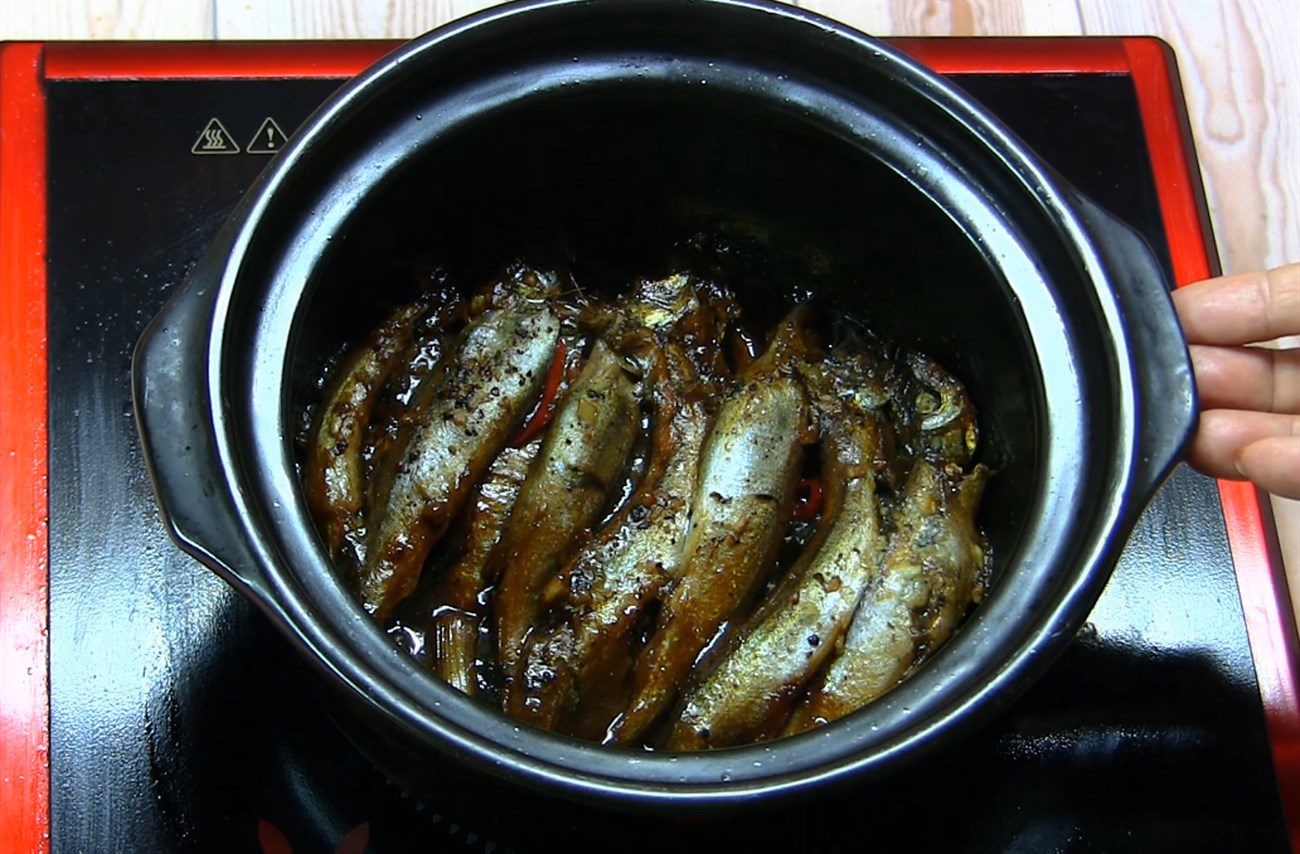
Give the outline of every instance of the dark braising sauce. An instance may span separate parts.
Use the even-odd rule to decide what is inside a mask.
[[[493,282],[455,283],[435,275],[416,300],[326,362],[300,434],[309,503],[341,576],[397,644],[449,683],[527,724],[627,748],[707,749],[773,738],[827,723],[889,691],[945,641],[984,591],[991,557],[974,520],[988,469],[971,461],[979,438],[974,411],[960,383],[934,362],[842,320],[808,292],[744,303],[713,271],[683,272],[599,290],[580,286],[573,273],[514,265]]]

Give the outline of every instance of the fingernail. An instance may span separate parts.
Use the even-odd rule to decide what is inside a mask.
[[[1234,467],[1239,475],[1243,478],[1249,479],[1242,466],[1241,461],[1239,456],[1233,458]]]

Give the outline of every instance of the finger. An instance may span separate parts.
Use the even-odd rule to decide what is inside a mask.
[[[1213,409],[1202,412],[1188,461],[1200,471],[1215,477],[1241,480],[1244,476],[1237,467],[1237,457],[1245,447],[1259,441],[1277,437],[1289,438],[1300,437],[1300,416],[1225,409]]]
[[[1300,349],[1281,350],[1252,347],[1233,347],[1206,345],[1190,345],[1190,352],[1202,409],[1233,409],[1300,414]]]
[[[1300,263],[1270,270],[1245,273],[1203,281],[1177,289],[1172,296],[1188,342],[1199,344],[1237,345],[1265,341],[1300,332]]]
[[[1300,499],[1300,436],[1267,438],[1251,443],[1241,450],[1236,463],[1242,474],[1268,492],[1287,498]]]

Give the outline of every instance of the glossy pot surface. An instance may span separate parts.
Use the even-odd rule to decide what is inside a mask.
[[[337,93],[300,129],[238,206],[221,234],[139,344],[134,367],[136,408],[160,503],[176,540],[251,598],[341,691],[348,716],[399,755],[446,759],[485,778],[607,807],[708,812],[806,794],[834,782],[877,775],[990,717],[1040,673],[1086,619],[1137,515],[1184,449],[1195,418],[1195,399],[1187,353],[1157,264],[1133,232],[1063,184],[986,113],[946,82],[879,42],[799,9],[759,2],[639,0],[577,2],[510,4],[450,25],[400,48]],[[701,227],[714,235],[708,258],[751,312],[809,290],[825,308],[933,354],[966,384],[981,414],[981,460],[997,469],[979,519],[997,556],[992,590],[953,639],[905,683],[881,700],[821,731],[756,746],[683,756],[606,749],[521,727],[438,682],[373,624],[340,583],[315,532],[299,483],[295,437],[322,363],[412,292],[410,272],[435,263],[471,287],[513,258],[557,251],[576,261],[581,280],[612,291],[635,276],[663,272]]]

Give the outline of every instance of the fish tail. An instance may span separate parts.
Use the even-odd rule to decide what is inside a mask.
[[[475,678],[478,631],[477,620],[466,614],[452,611],[441,615],[433,622],[432,642],[436,674],[453,687],[470,696],[477,695],[477,683]]]

